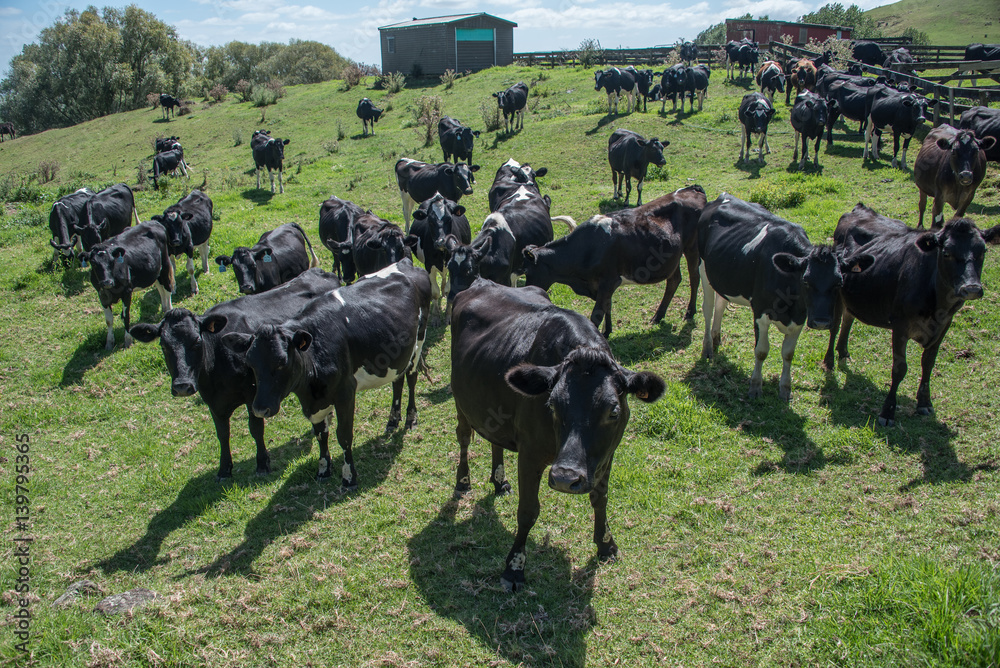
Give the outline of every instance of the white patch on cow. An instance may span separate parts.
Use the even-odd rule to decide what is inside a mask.
[[[610,531],[606,526],[606,530],[603,537],[602,541],[605,545],[606,544],[610,543],[612,540],[612,536]]]
[[[735,304],[743,306],[751,306],[750,302],[745,298],[741,296],[734,296],[722,295],[726,301]]]
[[[763,241],[766,236],[769,224],[765,224],[754,238],[742,247],[742,251],[745,255],[750,253],[758,247]]]
[[[400,159],[400,162],[402,162],[407,165],[414,164],[414,163],[423,164],[422,162],[414,159],[406,158],[405,157]]]
[[[510,287],[517,287],[517,281],[519,277],[519,274],[515,273],[511,273],[510,278]]]
[[[512,571],[519,571],[523,570],[526,562],[526,556],[524,552],[519,552],[514,554],[509,565]]]
[[[319,461],[318,476],[323,476],[326,472],[328,468],[328,464],[326,459],[321,458]]]
[[[423,338],[418,337],[414,345],[414,349],[411,355],[411,357],[404,371],[411,371],[415,370],[421,358],[423,346],[425,342],[426,332],[425,328],[425,337]],[[423,317],[422,309],[418,309],[418,316],[416,322],[419,334],[419,324]]]
[[[722,202],[723,204],[728,203],[732,200],[728,199],[724,199]]]
[[[503,214],[499,213],[491,213],[484,222],[483,228],[490,228],[504,232],[514,239],[514,236]]]
[[[516,169],[518,169],[522,166],[517,161],[512,158],[510,158],[505,164],[504,166],[510,167]]]
[[[637,283],[630,278],[629,278],[625,276],[620,276],[621,284],[624,285],[636,285],[639,283]]]
[[[516,201],[526,201],[530,199],[534,195],[527,190],[525,186],[521,186],[514,194],[516,195]]]
[[[349,317],[345,317],[345,322],[346,324],[350,324],[350,322]]]
[[[343,480],[348,483],[352,483],[353,479],[351,471],[351,467],[349,464],[345,463],[342,468],[342,474]]]
[[[113,314],[111,308],[104,308],[105,319],[107,326],[106,349],[111,350],[114,345]]]
[[[330,415],[334,409],[331,405],[330,407],[325,408],[316,413],[309,416],[308,418],[311,424],[318,424],[325,421]]]
[[[332,295],[341,305],[346,305],[346,302],[343,297],[340,293],[340,289],[335,289],[337,290],[332,291]]]
[[[402,271],[398,267],[396,262],[376,272],[363,276],[358,280],[363,280],[371,278],[377,278],[384,279],[397,274],[402,275]]]
[[[614,225],[614,221],[609,217],[601,215],[595,215],[585,222],[584,225],[595,225],[599,227],[609,234],[610,234]]]
[[[381,387],[395,380],[395,376],[390,376],[387,369],[386,375],[378,376],[368,373],[362,365],[354,374],[357,386],[357,391],[364,391]]]
[[[503,464],[499,464],[496,468],[494,472],[494,481],[498,483],[504,482],[505,478],[505,472]]]
[[[460,484],[464,485],[468,485],[470,484],[470,480],[469,476],[465,476],[459,480]]]

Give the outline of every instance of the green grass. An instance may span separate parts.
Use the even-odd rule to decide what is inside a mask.
[[[976,42],[989,43],[1000,43],[1000,14],[995,0],[967,0],[959,6],[937,0],[902,0],[869,10],[865,12],[881,24],[887,35],[900,35],[907,28],[913,27],[928,34],[931,45],[956,45],[961,46]]]
[[[472,447],[473,492],[454,501],[455,417],[448,386],[450,332],[432,326],[428,350],[433,379],[418,382],[420,422],[414,432],[380,438],[391,400],[388,388],[359,395],[355,439],[360,488],[350,495],[315,479],[317,447],[294,399],[265,428],[274,474],[256,478],[252,442],[241,410],[233,418],[234,479],[217,485],[218,445],[206,408],[198,399],[173,399],[160,347],[139,344],[105,353],[102,312],[84,271],[51,270],[46,218],[57,193],[124,180],[132,184],[156,134],[180,135],[193,171],[191,181],[164,179],[161,191],[137,191],[139,214],[146,219],[200,184],[216,203],[212,257],[287,221],[303,224],[316,246],[319,203],[336,193],[399,223],[402,217],[391,165],[401,156],[438,161],[438,147],[423,148],[407,109],[421,94],[441,95],[446,113],[480,128],[479,103],[520,79],[535,83],[523,132],[482,134],[474,154],[482,169],[475,194],[462,199],[476,230],[488,212],[486,193],[496,168],[510,157],[550,170],[541,182],[554,211],[580,220],[613,209],[606,140],[616,126],[668,139],[667,164],[645,183],[646,200],[691,183],[763,202],[806,228],[813,242],[828,242],[838,218],[858,201],[915,225],[917,193],[909,174],[880,163],[861,164],[861,141],[840,126],[818,169],[794,167],[788,110],[779,102],[765,167],[735,165],[740,135],[735,113],[744,89],[715,72],[703,113],[606,116],[588,70],[510,67],[458,79],[449,91],[432,84],[392,96],[369,90],[339,91],[339,82],[295,87],[267,112],[231,100],[161,124],[158,111],[138,111],[0,144],[0,183],[29,201],[6,201],[0,224],[0,404],[3,481],[14,486],[13,436],[28,432],[32,438],[33,601],[32,658],[36,665],[331,665],[344,666],[681,665],[978,665],[997,644],[1000,431],[995,418],[1000,330],[1000,260],[991,248],[983,274],[987,296],[961,310],[942,347],[932,384],[934,417],[915,414],[919,351],[913,344],[894,429],[872,427],[887,389],[891,357],[888,332],[857,325],[852,336],[852,361],[829,375],[820,369],[827,333],[806,332],[796,348],[791,405],[777,399],[778,351],[766,362],[763,400],[747,400],[753,336],[748,310],[731,307],[716,361],[699,361],[703,317],[685,324],[686,278],[661,325],[648,325],[663,287],[624,286],[615,296],[612,348],[625,365],[660,372],[669,388],[658,404],[636,404],[613,470],[609,513],[622,559],[606,566],[596,562],[588,500],[541,490],[542,514],[530,537],[526,591],[503,594],[498,579],[516,527],[516,497],[495,498],[487,481],[489,454],[480,438]],[[59,611],[49,605],[71,582],[87,577],[110,593],[146,586],[163,596],[158,608],[108,620],[91,613],[96,596]],[[257,126],[289,139],[284,196],[255,189],[248,137]],[[174,304],[200,312],[238,294],[231,273],[200,277],[201,294],[192,297],[182,268]],[[1000,175],[993,165],[969,212],[983,227],[998,223]],[[362,139],[353,108],[362,95],[391,106],[372,137]],[[156,292],[138,294],[133,319],[154,323],[160,316]],[[589,314],[593,304],[558,285],[551,292],[554,302]],[[43,159],[60,161],[58,179],[45,187],[28,177]],[[0,592],[14,588],[10,551],[0,566]],[[0,644],[1,660],[24,664],[10,641]],[[7,545],[16,533],[9,520],[3,530]]]

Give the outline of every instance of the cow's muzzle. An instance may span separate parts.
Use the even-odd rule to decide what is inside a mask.
[[[587,479],[586,471],[574,466],[564,466],[557,463],[550,468],[549,480],[549,484],[552,489],[560,492],[574,494],[581,494],[588,493],[591,487]]]
[[[814,319],[810,318],[807,323],[809,328],[819,330],[829,330],[832,323],[832,319],[828,318],[816,318]]]
[[[239,285],[239,291],[243,294],[249,295],[254,293],[253,286],[247,285]]]
[[[973,181],[973,173],[970,171],[962,171],[958,173],[958,181],[961,186],[966,187],[970,186]]]
[[[971,283],[962,286],[957,292],[959,297],[964,300],[973,300],[982,298],[984,294],[984,289],[980,283]]]
[[[261,406],[253,405],[253,411],[254,415],[259,418],[264,419],[272,417],[277,414],[278,408],[271,407],[267,406]]]
[[[185,397],[192,396],[195,392],[196,389],[194,384],[189,381],[173,381],[171,388],[171,392],[174,397]]]

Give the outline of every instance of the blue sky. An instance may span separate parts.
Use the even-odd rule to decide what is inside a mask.
[[[750,12],[755,16],[765,14],[776,20],[792,20],[825,4],[828,0],[675,0],[665,3],[642,0],[517,0],[513,2],[478,2],[471,0],[381,0],[367,3],[323,2],[308,5],[309,0],[175,0],[168,3],[139,0],[135,3],[175,27],[181,37],[202,45],[224,44],[230,40],[287,42],[291,38],[316,40],[330,45],[343,55],[357,61],[380,65],[377,27],[409,19],[483,11],[519,23],[514,32],[514,51],[535,51],[577,47],[584,38],[598,38],[604,47],[644,47],[673,43],[679,38],[691,39],[703,29],[726,18]],[[0,0],[0,69],[5,73],[11,58],[70,7],[81,10],[90,4],[124,6],[130,3]],[[889,3],[885,0],[855,0],[864,9]]]

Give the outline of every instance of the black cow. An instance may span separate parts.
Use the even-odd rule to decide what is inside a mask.
[[[259,326],[280,324],[297,313],[311,301],[341,286],[336,276],[317,269],[312,269],[268,292],[240,297],[214,306],[199,316],[186,309],[174,309],[167,312],[159,325],[143,324],[134,325],[130,331],[135,339],[147,343],[159,339],[171,380],[171,394],[176,397],[189,397],[197,391],[209,409],[220,445],[220,465],[216,480],[232,477],[233,465],[230,443],[230,421],[234,411],[245,404],[248,414],[249,432],[256,444],[256,473],[262,476],[271,472],[270,461],[264,438],[264,421],[253,413],[252,406],[256,388],[252,371],[246,366],[244,356],[232,351],[222,343],[221,332],[253,334]]]
[[[524,261],[523,255],[519,252],[517,241],[503,214],[494,212],[486,218],[478,235],[470,244],[464,244],[454,236],[449,236],[444,244],[448,255],[447,266],[450,287],[447,298],[449,314],[458,293],[468,289],[478,277],[503,285],[515,286]]]
[[[158,189],[158,180],[161,175],[169,173],[174,174],[179,167],[184,178],[189,178],[186,164],[184,160],[183,150],[178,143],[176,148],[159,153],[153,158],[153,172],[154,188]]]
[[[161,108],[161,115],[168,120],[174,107],[180,107],[182,103],[179,99],[175,98],[169,94],[161,93],[159,97],[159,101]]]
[[[15,128],[12,122],[4,122],[0,124],[0,142],[2,142],[5,135],[10,135],[11,139],[16,139],[16,133]]]
[[[635,132],[623,129],[616,129],[609,138],[608,155],[613,177],[614,199],[620,198],[622,182],[625,182],[625,205],[628,205],[632,177],[637,180],[637,206],[642,205],[642,189],[649,163],[659,166],[666,165],[662,150],[671,143],[665,140],[662,144],[658,138],[645,139]]]
[[[614,452],[622,438],[629,417],[628,394],[647,402],[656,401],[665,391],[665,382],[654,373],[629,371],[616,362],[607,343],[583,315],[553,306],[543,291],[535,288],[515,289],[480,279],[457,297],[452,324],[452,388],[455,398],[460,456],[456,477],[456,492],[470,490],[468,447],[474,430],[490,443],[492,452],[490,478],[498,495],[510,490],[503,471],[503,449],[517,452],[518,488],[517,533],[500,581],[507,590],[516,590],[525,584],[526,540],[539,514],[538,491],[545,468],[549,466],[548,486],[559,492],[589,495],[594,512],[594,538],[600,559],[614,558],[618,551],[607,521],[608,488]]]
[[[437,310],[439,310],[441,296],[449,294],[448,251],[446,247],[446,241],[450,234],[463,244],[469,244],[471,240],[471,229],[465,214],[465,207],[436,193],[432,198],[423,202],[413,214],[414,222],[406,241],[416,256],[424,265],[429,274],[433,300],[437,302]],[[439,274],[441,279],[439,287],[438,278]]]
[[[351,254],[355,271],[361,277],[374,273],[399,261],[406,257],[404,234],[398,225],[378,217],[370,212],[367,212],[354,221]]]
[[[698,60],[699,54],[699,50],[697,45],[689,41],[684,41],[679,50],[681,61],[682,61],[689,65]]]
[[[432,198],[436,192],[457,203],[463,195],[472,195],[475,182],[474,173],[479,170],[480,166],[461,163],[454,164],[446,163],[430,164],[407,158],[402,158],[395,164],[395,173],[402,203],[405,225],[405,232],[409,234],[411,213],[414,205]]]
[[[515,193],[523,186],[537,189],[536,177],[544,177],[547,173],[547,167],[542,167],[536,171],[528,164],[522,165],[512,158],[498,169],[490,189],[488,199],[491,213],[496,211],[501,203]]]
[[[449,162],[453,156],[455,162],[462,162],[473,163],[472,157],[474,146],[474,139],[480,137],[480,131],[474,131],[470,128],[461,124],[457,119],[446,116],[438,122],[438,131],[440,143],[444,154],[444,162]]]
[[[383,109],[378,109],[370,99],[366,97],[359,102],[356,112],[357,117],[362,120],[363,126],[363,136],[367,136],[369,124],[372,136],[374,136],[374,126],[378,121],[383,112]]]
[[[526,284],[547,290],[554,282],[568,285],[576,294],[596,300],[590,318],[596,327],[604,320],[603,335],[608,338],[612,330],[612,300],[615,290],[622,284],[648,285],[666,281],[663,297],[652,319],[652,324],[660,323],[681,281],[680,258],[684,255],[692,288],[685,318],[693,318],[698,285],[697,223],[706,203],[704,189],[696,185],[680,189],[637,208],[615,212],[612,216],[596,215],[566,236],[539,247],[530,246],[524,249]]]
[[[858,134],[862,133],[867,125],[867,115],[874,100],[892,94],[891,89],[884,85],[874,85],[874,80],[870,79],[866,79],[873,82],[873,86],[863,86],[854,81],[838,80],[830,84],[828,91],[827,98],[831,103],[828,108],[827,133],[827,144],[828,148],[833,145],[833,127],[837,119],[842,117],[846,120],[852,120],[859,123]]]
[[[176,148],[180,148],[179,140],[179,136],[165,137],[167,138],[160,137],[155,139],[154,144],[155,153],[157,154],[169,150]]]
[[[637,70],[631,65],[625,69],[632,76],[635,83],[635,93],[634,100],[635,110],[638,111],[638,103],[641,99],[643,103],[643,112],[647,112],[647,101],[653,80],[654,74],[651,69]]]
[[[731,41],[726,44],[727,60],[727,71],[729,79],[735,79],[733,72],[735,66],[739,67],[741,78],[751,73],[755,70],[758,63],[759,55],[759,43],[745,38],[739,42]]]
[[[880,46],[876,43],[869,41],[861,41],[855,43],[852,50],[853,59],[868,65],[880,67],[885,61],[886,57]]]
[[[53,264],[58,256],[61,259],[63,266],[68,268],[76,257],[75,245],[80,250],[79,232],[86,223],[86,203],[94,196],[93,192],[86,188],[82,188],[61,198],[54,203],[50,212],[50,219],[49,224],[52,237],[50,243],[53,248]]]
[[[352,452],[356,392],[393,384],[392,407],[385,433],[394,432],[401,418],[401,400],[404,379],[410,389],[404,430],[416,425],[415,387],[426,335],[430,288],[427,272],[415,268],[407,258],[353,284],[319,296],[283,324],[259,326],[253,334],[225,333],[222,341],[234,351],[246,355],[246,364],[252,369],[257,387],[251,408],[257,417],[266,418],[276,415],[284,399],[294,392],[306,417],[312,424],[320,446],[318,479],[330,477],[333,469],[328,446],[330,415],[336,412],[336,437],[345,454],[341,483],[348,489],[357,489],[358,480]]]
[[[133,291],[155,286],[160,296],[162,309],[165,313],[172,308],[171,295],[174,289],[174,273],[169,258],[165,229],[158,222],[148,221],[134,227],[130,227],[113,238],[98,244],[84,255],[90,263],[90,281],[97,292],[103,309],[107,326],[106,349],[111,350],[114,345],[113,315],[111,307],[120,300],[123,305],[122,317],[124,325],[124,347],[129,347],[133,341],[130,332],[130,311]]]
[[[706,94],[710,76],[710,71],[708,67],[704,65],[697,65],[697,66],[685,68],[680,92],[681,100],[681,113],[683,113],[684,105],[684,97],[686,94],[690,102],[690,108],[689,113],[693,113],[694,109],[694,98],[697,96],[699,104],[698,110],[701,111],[703,107],[703,101]]]
[[[273,230],[263,233],[256,244],[252,248],[240,247],[235,248],[231,256],[222,255],[215,257],[221,273],[228,267],[232,266],[240,293],[245,294],[254,294],[264,292],[290,280],[312,267],[318,266],[318,261],[306,234],[297,223],[287,223]]]
[[[672,111],[676,111],[676,103],[678,95],[683,95],[687,67],[678,63],[666,69],[661,75],[660,92],[660,96],[662,101],[661,108],[661,114],[665,112],[665,104],[668,98],[672,101]],[[682,109],[683,107],[683,97],[682,99]]]
[[[866,134],[864,159],[868,158],[871,153],[877,162],[882,129],[888,125],[892,128],[894,144],[892,167],[897,167],[897,156],[899,152],[899,136],[905,134],[900,165],[906,171],[906,154],[910,140],[920,125],[926,121],[925,113],[928,103],[926,98],[910,93],[896,93],[873,100],[870,106]]]
[[[213,226],[213,204],[211,199],[201,191],[196,189],[166,209],[162,215],[153,215],[152,219],[161,223],[166,231],[169,253],[176,274],[176,265],[174,257],[183,254],[187,256],[187,271],[189,275],[192,294],[198,294],[199,289],[195,274],[193,257],[196,246],[202,261],[202,273],[208,273],[208,264],[209,242]]]
[[[498,106],[503,113],[505,124],[505,132],[510,133],[512,123],[515,130],[523,128],[523,122],[528,94],[528,87],[524,82],[520,82],[503,91],[492,94],[497,100]]]
[[[135,206],[134,195],[130,188],[124,183],[118,183],[94,194],[86,202],[85,207],[84,222],[78,229],[83,250],[87,251],[102,241],[112,238],[130,226],[134,219],[137,225],[139,221]]]
[[[282,180],[283,172],[284,147],[290,143],[289,139],[272,138],[269,131],[258,131],[254,132],[251,142],[251,148],[254,161],[257,180],[256,189],[260,189],[261,168],[266,167],[270,181],[270,188],[273,195],[274,192],[274,171],[278,172],[279,193],[283,193],[283,184]]]
[[[781,64],[773,60],[768,60],[761,65],[756,74],[756,81],[761,89],[761,93],[766,95],[769,101],[773,103],[773,99],[776,92],[785,92],[785,76]]]
[[[911,67],[906,66],[919,62],[905,47],[899,47],[889,54],[883,64],[884,69],[890,69],[897,72],[909,72],[911,75],[915,70]]]
[[[320,206],[319,233],[321,243],[333,253],[334,257],[333,271],[346,283],[352,283],[357,273],[352,253],[355,222],[368,212],[353,202],[332,196]]]
[[[798,152],[800,137],[802,148],[802,156],[799,166],[800,171],[805,168],[805,164],[808,159],[808,143],[809,139],[815,139],[814,154],[814,165],[818,168],[819,146],[826,126],[828,114],[828,102],[818,95],[809,91],[804,91],[798,95],[790,114],[790,122],[795,132],[793,163],[798,157]]]
[[[993,149],[996,142],[993,137],[978,139],[974,133],[968,130],[957,130],[946,124],[930,130],[924,140],[914,165],[913,178],[919,190],[919,227],[923,228],[923,219],[928,196],[933,197],[932,214],[932,227],[940,227],[944,221],[943,208],[945,202],[954,208],[956,217],[963,217],[986,173],[986,162],[985,149]]]
[[[1000,110],[977,106],[962,113],[959,128],[973,131],[978,139],[983,140],[989,137],[994,138],[994,143],[989,149],[985,149],[985,156],[988,161],[1000,162]]]
[[[727,301],[750,306],[753,312],[756,363],[750,381],[750,398],[762,397],[762,365],[769,352],[768,330],[772,321],[784,335],[782,347],[783,368],[779,383],[779,397],[788,402],[791,397],[791,365],[797,340],[805,324],[814,329],[828,329],[833,321],[838,291],[842,283],[841,261],[831,247],[811,245],[802,227],[774,215],[760,205],[748,203],[725,193],[705,207],[698,225],[698,240],[705,326],[702,357],[712,358],[721,341],[721,324]]]
[[[635,87],[635,80],[627,70],[612,67],[607,70],[599,70],[595,72],[595,91],[604,89],[607,95],[609,113],[618,114],[618,104],[619,96],[624,94],[626,98],[626,111],[631,112],[633,108],[632,104]]]
[[[848,337],[854,320],[892,331],[892,365],[890,389],[878,417],[879,425],[892,426],[895,420],[898,387],[907,373],[906,350],[908,340],[913,339],[924,349],[921,358],[922,375],[917,392],[917,413],[926,415],[932,412],[929,383],[939,348],[954,316],[967,300],[980,299],[984,294],[981,276],[986,242],[1000,241],[1000,226],[983,233],[968,219],[953,219],[937,231],[912,230],[900,221],[883,217],[860,203],[853,210],[840,218],[834,236],[836,245],[844,250],[854,268],[867,267],[864,271],[845,271],[841,295],[844,312],[837,349],[840,359],[849,358]],[[832,367],[835,322],[826,355],[826,363]]]
[[[966,47],[963,60],[968,61],[995,61],[1000,60],[1000,44],[990,44],[974,43]],[[972,87],[977,86],[975,78],[971,80]],[[980,70],[980,73],[986,74],[989,72]]]
[[[662,84],[655,84],[649,91],[646,96],[647,101],[656,101],[660,100],[662,93]],[[645,110],[645,104],[644,106],[644,112]]]
[[[767,140],[767,133],[769,124],[775,112],[773,105],[769,99],[761,93],[753,92],[745,95],[741,102],[738,113],[742,128],[741,149],[739,160],[743,160],[745,164],[749,164],[751,152],[750,146],[752,135],[756,134],[760,136],[757,159],[759,164],[764,163],[764,154],[770,152]]]

